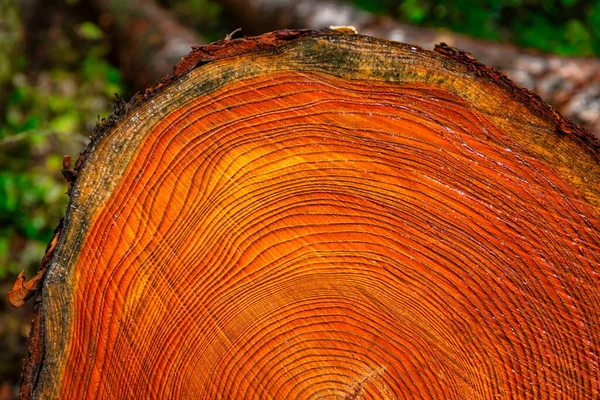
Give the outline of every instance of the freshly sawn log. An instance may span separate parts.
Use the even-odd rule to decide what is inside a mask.
[[[600,267],[600,145],[596,139],[507,78],[457,50],[442,46],[432,53],[413,46],[357,35],[343,29],[318,31],[281,31],[257,37],[230,40],[195,48],[161,84],[123,105],[100,126],[73,171],[67,161],[64,174],[74,180],[68,212],[50,248],[39,280],[40,298],[22,383],[22,398],[257,398],[264,399],[347,398],[546,398],[587,399],[600,397]],[[32,288],[21,282],[15,297],[28,297]]]

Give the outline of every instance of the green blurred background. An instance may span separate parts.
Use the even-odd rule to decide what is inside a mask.
[[[512,43],[524,47],[530,47],[557,54],[575,56],[600,56],[600,1],[564,0],[485,0],[478,1],[466,0],[442,1],[408,0],[404,1],[382,0],[354,0],[355,4],[364,9],[393,16],[402,21],[417,25],[445,28],[479,38]]]
[[[66,185],[60,172],[62,156],[67,153],[76,157],[84,148],[97,120],[110,114],[115,94],[128,99],[134,90],[115,65],[114,40],[99,27],[99,16],[84,0],[31,1],[27,0],[0,0],[0,289],[3,298],[22,269],[30,277],[34,274],[43,255],[45,247],[67,204]],[[476,2],[461,0],[435,2],[424,0],[354,0],[356,7],[421,26],[440,27],[478,37],[570,56],[600,56],[600,0],[488,0]],[[10,308],[3,299],[0,306],[0,400],[14,398],[31,316],[31,303],[17,310]],[[159,3],[172,13],[184,24],[196,30],[207,40],[218,40],[235,28],[226,9],[218,2],[210,0],[163,0]]]

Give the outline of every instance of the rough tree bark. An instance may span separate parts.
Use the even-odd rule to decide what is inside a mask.
[[[50,246],[38,284],[41,293],[22,382],[22,398],[313,398],[549,398],[582,399],[599,397],[600,311],[600,145],[596,139],[501,74],[444,45],[434,51],[340,31],[284,31],[197,47],[159,85],[118,108],[111,118],[101,124],[73,170],[67,158],[64,172],[72,184],[67,215]],[[21,281],[12,300],[31,295],[32,288]]]
[[[580,124],[600,138],[600,60],[587,58],[569,58],[523,49],[513,46],[474,39],[467,36],[446,31],[441,31],[402,24],[390,18],[379,16],[357,9],[348,3],[334,0],[280,0],[276,1],[254,0],[220,0],[232,10],[231,14],[241,25],[245,32],[258,34],[266,31],[287,28],[304,28],[319,29],[333,25],[354,25],[359,33],[417,45],[427,49],[433,49],[435,44],[444,42],[449,45],[469,52],[480,62],[506,72],[511,79],[537,93],[547,102],[560,112]]]

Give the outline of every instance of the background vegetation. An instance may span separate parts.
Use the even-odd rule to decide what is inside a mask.
[[[116,94],[127,99],[132,95],[118,69],[113,66],[114,51],[111,39],[99,26],[99,18],[85,1],[81,0],[0,0],[0,287],[3,298],[19,271],[25,269],[29,277],[34,274],[47,242],[64,211],[68,200],[65,183],[60,173],[62,156],[67,153],[75,157],[85,146],[98,118],[107,116],[112,110],[111,102]],[[466,0],[431,1],[427,0],[353,0],[356,6],[415,24],[449,29],[482,38],[516,44],[565,55],[600,56],[600,0],[488,0],[475,2]],[[0,304],[0,398],[12,398],[25,351],[24,344],[29,328],[30,310],[9,310],[3,300]],[[183,23],[196,29],[208,40],[222,39],[234,27],[220,4],[211,0],[161,0],[161,4],[171,10]]]
[[[443,1],[421,0],[353,0],[357,6],[373,12],[390,15],[402,21],[422,26],[443,28],[480,38],[513,43],[523,47],[530,47],[557,54],[575,56],[600,56],[600,0],[594,0],[462,0],[447,0]]]

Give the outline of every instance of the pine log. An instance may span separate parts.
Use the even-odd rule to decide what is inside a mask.
[[[376,15],[359,9],[346,1],[332,0],[279,0],[275,1],[253,0],[219,0],[231,10],[232,17],[243,27],[244,32],[256,34],[271,30],[299,27],[317,29],[331,26],[352,25],[362,34],[415,44],[427,49],[433,49],[435,44],[442,42],[469,52],[479,61],[507,73],[509,77],[521,85],[537,93],[547,102],[564,115],[578,123],[600,138],[600,59],[579,57],[562,57],[529,49],[524,49],[511,45],[476,39],[458,33],[404,24],[385,16]]]
[[[502,74],[449,47],[439,46],[435,52],[339,30],[284,31],[197,47],[158,85],[117,108],[112,117],[100,124],[74,169],[65,164],[73,183],[68,211],[44,265],[38,308],[22,380],[21,398],[49,399],[184,398],[202,399],[409,398],[453,399],[530,398],[592,399],[600,397],[600,145],[596,139]]]

